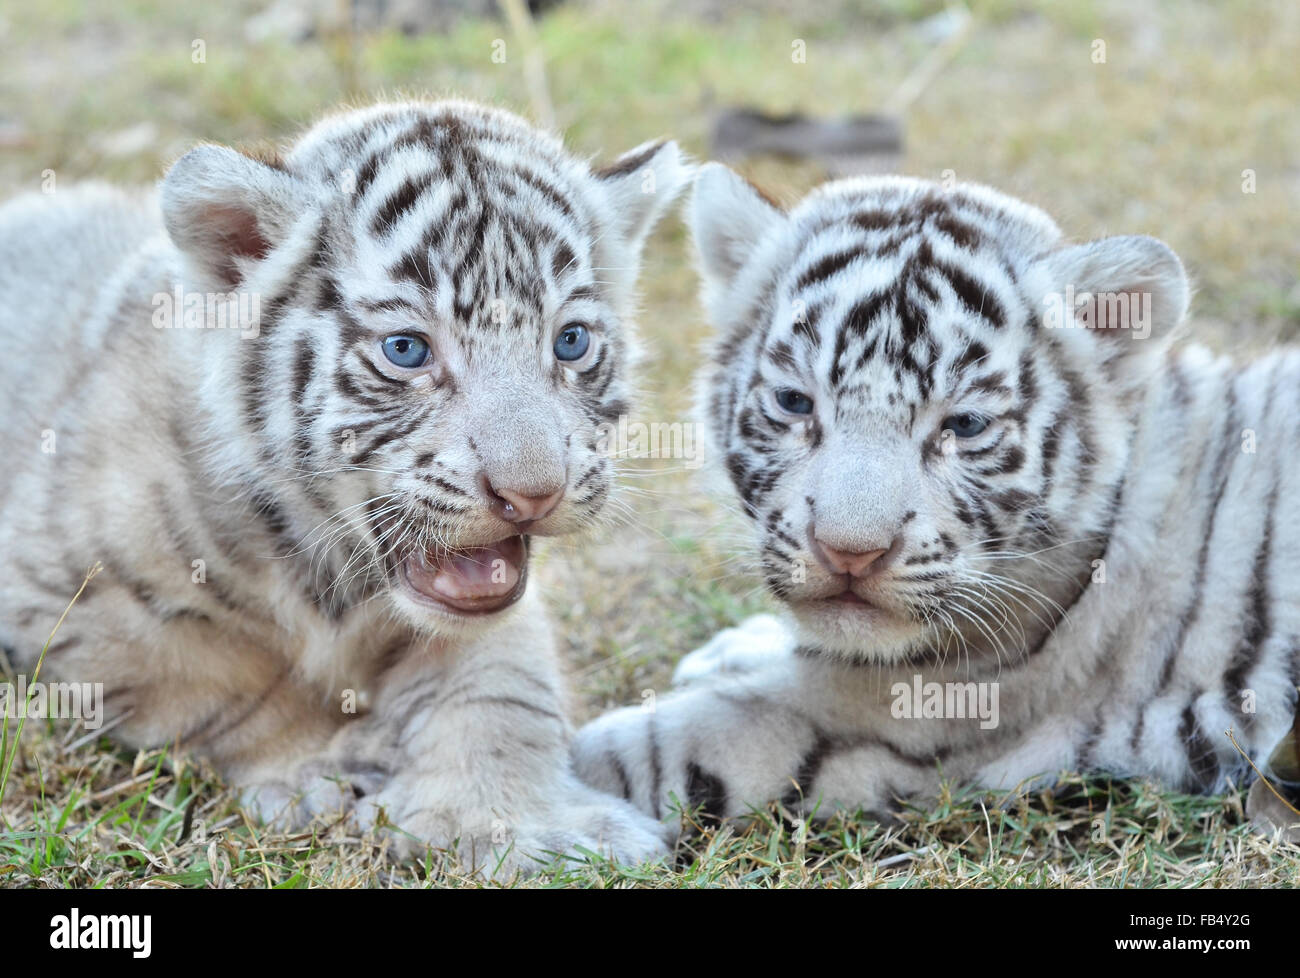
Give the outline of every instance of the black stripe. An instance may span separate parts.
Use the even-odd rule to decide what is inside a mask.
[[[1058,627],[1088,591],[1092,580],[1092,560],[1084,571],[1084,578],[1079,589],[1062,613],[1053,620],[1051,627],[1025,656],[1026,660],[1034,657],[1045,647],[1050,638],[1054,636]],[[1104,560],[1109,552],[1109,545],[1123,502],[1126,479],[1122,479],[1116,486],[1111,499],[1108,515],[1104,523],[1100,548],[1093,560]],[[1006,665],[1013,667],[1017,664],[1013,662]]]
[[[429,186],[433,177],[427,173],[417,176],[409,176],[384,202],[377,211],[370,225],[372,234],[379,235],[387,234],[391,230],[394,223],[410,209]]]
[[[632,789],[626,768],[618,756],[611,752],[605,755],[619,782],[619,794],[626,800],[630,800]]]
[[[516,697],[506,696],[481,696],[463,699],[459,705],[480,704],[510,707],[523,710],[563,723],[563,718],[557,713]]]
[[[655,721],[655,716],[652,712],[648,718],[647,727],[648,743],[649,749],[648,753],[651,770],[650,791],[650,801],[653,817],[657,820],[661,815],[660,795],[662,784],[662,769],[660,752]]]
[[[694,760],[687,763],[686,791],[689,808],[697,810],[697,816],[701,821],[718,822],[727,816],[728,793],[725,785],[719,776],[706,772]]]
[[[1266,502],[1267,512],[1263,534],[1256,552],[1247,600],[1248,610],[1241,640],[1234,650],[1231,664],[1224,677],[1224,691],[1233,713],[1241,713],[1240,693],[1245,687],[1250,673],[1258,663],[1264,645],[1272,630],[1270,591],[1270,567],[1278,490],[1276,481]],[[1254,719],[1253,714],[1241,714],[1244,727]]]
[[[995,328],[1000,328],[1006,325],[1006,313],[1000,301],[991,293],[990,289],[982,285],[957,266],[941,261],[935,261],[932,266],[947,279],[957,296],[972,314],[983,318]]]
[[[799,291],[833,276],[844,269],[852,262],[864,254],[862,247],[855,246],[844,250],[824,256],[806,269],[795,282],[793,289]]]
[[[1211,790],[1217,783],[1220,768],[1217,753],[1213,745],[1206,736],[1195,715],[1193,704],[1200,692],[1198,690],[1183,712],[1179,732],[1179,738],[1184,744],[1191,776],[1186,785],[1193,791],[1204,792]]]
[[[379,371],[364,354],[356,351],[357,357],[363,366],[377,379],[386,385],[401,388],[405,387],[405,382],[388,376]]]
[[[1235,388],[1230,384],[1228,390],[1228,405],[1225,427],[1221,435],[1221,446],[1214,471],[1221,473],[1210,503],[1205,528],[1202,532],[1194,577],[1192,596],[1180,618],[1174,638],[1166,650],[1156,692],[1140,714],[1131,739],[1132,746],[1136,750],[1144,730],[1146,710],[1152,702],[1157,701],[1172,681],[1176,664],[1182,656],[1185,644],[1193,626],[1199,619],[1206,575],[1208,570],[1210,550],[1216,527],[1220,505],[1232,472],[1235,446],[1235,433],[1238,427]]]
[[[823,731],[817,730],[812,744],[804,754],[793,777],[794,782],[782,797],[782,804],[790,808],[797,808],[802,801],[813,799],[813,788],[824,764],[835,748],[834,740]]]
[[[396,439],[404,438],[410,434],[424,422],[425,418],[423,412],[403,425],[399,424],[378,433],[370,444],[357,454],[354,463],[359,465],[369,460],[382,448]]]
[[[662,140],[652,144],[639,153],[627,154],[608,166],[594,171],[597,177],[606,179],[626,175],[634,172],[655,156],[664,145]]]
[[[520,169],[515,169],[510,172],[522,182],[534,189],[537,193],[550,202],[567,218],[580,224],[583,224],[576,215],[572,204],[557,187],[547,182],[537,175],[528,171]]]

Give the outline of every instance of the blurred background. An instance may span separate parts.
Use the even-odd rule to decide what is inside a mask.
[[[574,149],[602,161],[651,137],[674,136],[696,157],[722,156],[787,202],[829,175],[885,169],[931,178],[982,181],[1042,206],[1075,238],[1138,232],[1160,236],[1183,257],[1197,285],[1191,330],[1220,351],[1244,351],[1300,334],[1300,5],[1293,0],[1171,2],[989,0],[955,8],[937,0],[725,3],[721,0],[552,0],[236,0],[215,5],[161,0],[6,3],[0,23],[0,193],[37,189],[49,170],[60,180],[152,181],[193,142],[284,143],[329,107],[395,95],[458,95],[506,106],[561,132]],[[540,580],[561,620],[585,716],[665,685],[675,657],[765,603],[737,550],[747,537],[725,498],[704,494],[700,473],[672,460],[631,464],[617,527],[584,544],[552,544]],[[690,381],[710,334],[696,303],[688,242],[678,219],[669,218],[646,250],[641,419],[670,422],[688,417]]]

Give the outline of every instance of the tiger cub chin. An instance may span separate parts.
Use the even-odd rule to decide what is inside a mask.
[[[1261,769],[1294,720],[1300,662],[1300,354],[1288,349],[1239,363],[1175,341],[1190,294],[1182,264],[1169,247],[1149,237],[1113,237],[1072,246],[1045,213],[985,188],[898,178],[856,179],[824,185],[787,213],[722,166],[708,165],[698,177],[690,211],[707,309],[721,337],[704,377],[703,411],[735,493],[756,534],[757,566],[768,589],[788,610],[788,625],[765,616],[723,633],[678,666],[679,694],[660,698],[656,711],[620,710],[581,730],[574,746],[580,775],[660,816],[673,797],[725,817],[776,799],[807,810],[843,807],[889,812],[910,795],[930,796],[943,778],[1006,789],[1072,769],[1148,777],[1177,788],[1208,793],[1252,776],[1245,754]]]
[[[611,491],[611,470],[597,433],[625,410],[634,279],[644,238],[689,174],[675,143],[645,145],[597,171],[515,116],[465,102],[386,103],[325,118],[278,159],[258,159],[213,144],[192,150],[171,166],[156,196],[96,186],[14,199],[0,215],[0,539],[0,637],[16,670],[30,676],[46,638],[91,563],[103,564],[49,646],[41,678],[103,683],[106,729],[132,747],[172,743],[210,758],[264,817],[294,821],[356,802],[360,819],[385,815],[419,845],[451,846],[500,874],[535,866],[534,857],[584,846],[636,861],[660,852],[662,830],[627,804],[581,785],[571,773],[562,680],[546,621],[527,584],[530,540],[591,527]]]

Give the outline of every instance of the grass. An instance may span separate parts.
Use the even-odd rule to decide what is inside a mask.
[[[946,793],[928,809],[908,808],[897,825],[886,826],[844,813],[811,830],[777,809],[720,829],[694,826],[672,866],[629,868],[593,862],[562,867],[524,885],[585,887],[848,887],[1275,886],[1294,885],[1300,861],[1295,848],[1280,847],[1246,827],[1238,795],[1210,798],[1160,792],[1147,784],[1066,778],[1051,792],[997,798],[973,791]],[[435,852],[419,864],[392,862],[373,838],[357,838],[346,825],[322,825],[302,834],[272,835],[247,822],[217,778],[189,763],[172,764],[164,750],[124,757],[105,741],[65,754],[52,734],[23,749],[26,810],[9,809],[10,828],[0,832],[0,876],[11,886],[108,887],[264,886],[269,887],[480,886],[461,866]]]
[[[975,6],[979,25],[952,62],[908,111],[902,172],[985,181],[1047,208],[1076,238],[1141,231],[1163,238],[1183,257],[1197,283],[1191,332],[1217,349],[1249,351],[1300,334],[1297,98],[1300,94],[1300,13],[1290,1],[1127,4],[1114,0],[1051,4],[995,0]],[[284,139],[334,103],[401,91],[459,94],[529,111],[521,63],[503,24],[470,21],[437,36],[328,37],[300,46],[246,44],[241,22],[261,5],[250,0],[192,9],[156,0],[103,4],[52,0],[7,10],[0,32],[8,57],[0,88],[0,123],[16,134],[0,153],[0,191],[36,188],[48,168],[60,179],[151,180],[195,139],[249,143]],[[807,831],[776,811],[690,836],[673,867],[631,870],[596,864],[568,867],[529,886],[1292,886],[1300,876],[1300,849],[1272,843],[1247,827],[1239,794],[1199,799],[1128,783],[1066,777],[1055,791],[1008,798],[958,791],[888,827],[843,814]],[[884,103],[928,49],[916,23],[942,6],[930,0],[838,1],[793,21],[783,6],[748,16],[690,17],[688,0],[635,5],[575,0],[538,23],[558,125],[576,150],[605,158],[657,135],[674,135],[696,156],[708,156],[708,117],[715,107],[737,104],[838,114],[871,110]],[[435,852],[424,865],[397,865],[343,824],[296,835],[272,835],[247,822],[213,772],[159,750],[132,756],[73,727],[33,721],[23,733],[0,807],[0,886],[479,886]],[[550,546],[539,575],[567,645],[579,720],[666,688],[674,661],[718,629],[767,606],[738,555],[747,537],[725,498],[705,493],[703,473],[677,463],[639,464],[629,475],[631,519],[593,544]],[[695,280],[681,223],[670,219],[646,249],[642,418],[672,422],[687,414],[685,393],[709,334],[695,300]],[[749,173],[790,200],[823,177],[812,166],[760,160]],[[508,62],[491,62],[492,41],[507,37]],[[807,41],[807,64],[789,59],[794,38]],[[1243,170],[1255,171],[1256,193],[1242,193]],[[1098,39],[1106,41],[1106,64],[1089,58]],[[193,63],[194,40],[203,40],[206,61]]]

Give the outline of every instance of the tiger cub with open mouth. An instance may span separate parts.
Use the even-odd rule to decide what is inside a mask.
[[[257,159],[217,145],[195,148],[170,167],[157,197],[96,186],[18,198],[0,209],[0,548],[0,638],[16,668],[29,673],[88,564],[103,564],[47,649],[44,677],[103,683],[108,728],[126,745],[175,744],[211,758],[264,817],[296,821],[343,805],[372,820],[380,809],[418,845],[451,846],[500,875],[538,866],[534,858],[583,846],[635,862],[663,850],[662,829],[627,804],[583,785],[571,774],[562,679],[544,613],[526,584],[530,539],[591,527],[611,491],[611,466],[599,432],[625,411],[634,283],[643,241],[690,171],[674,143],[646,144],[599,171],[569,155],[556,140],[504,111],[450,101],[383,104],[325,118],[280,158]]]
[[[580,730],[574,750],[583,777],[661,817],[675,800],[726,817],[778,799],[797,809],[895,811],[901,798],[932,797],[942,777],[990,788],[1010,788],[1071,769],[1150,777],[1168,786],[1207,793],[1253,776],[1246,757],[1261,768],[1294,721],[1300,657],[1300,350],[1281,350],[1240,364],[1172,341],[1188,307],[1188,282],[1176,254],[1152,237],[1114,237],[1071,246],[1044,212],[979,186],[945,187],[911,178],[863,178],[826,184],[787,213],[721,165],[701,169],[690,211],[708,311],[721,336],[704,378],[703,413],[730,482],[757,536],[758,563],[766,588],[788,608],[789,624],[760,616],[683,659],[676,676],[687,688],[647,709],[618,710]]]

